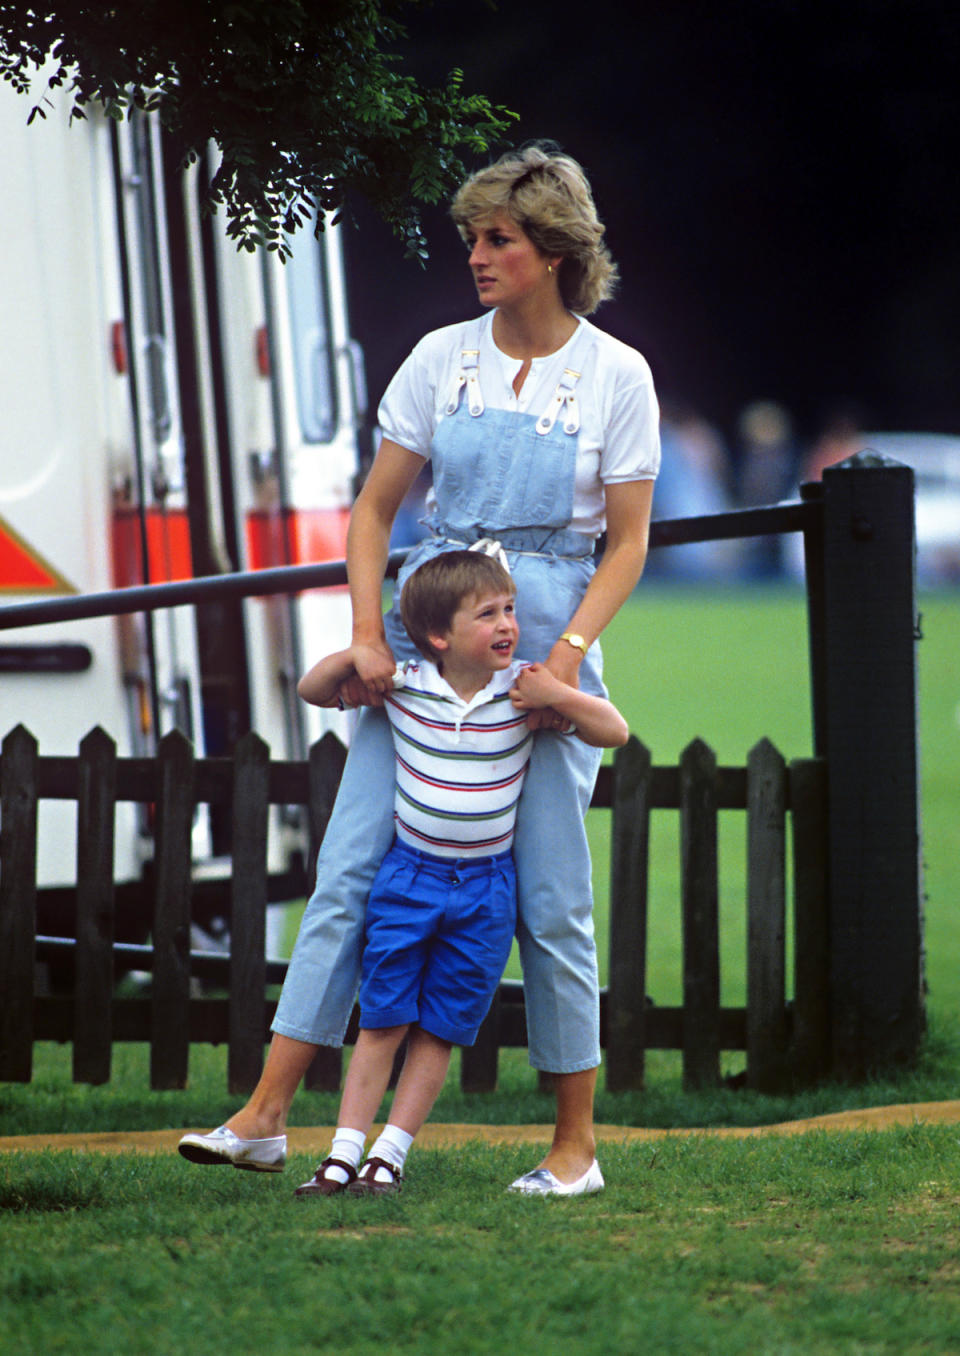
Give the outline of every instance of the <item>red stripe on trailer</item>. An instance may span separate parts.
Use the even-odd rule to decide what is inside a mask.
[[[75,594],[79,590],[68,580],[39,552],[30,546],[8,522],[0,516],[0,592],[27,593]]]
[[[145,583],[166,583],[192,579],[193,571],[187,512],[183,508],[168,509],[148,508],[144,514],[149,568],[144,570],[141,540],[140,514],[135,507],[115,509],[113,519],[113,551],[114,585],[118,588],[136,586]]]
[[[324,509],[286,509],[279,510],[253,510],[247,514],[246,528],[249,569],[255,570],[280,566],[316,563],[345,559],[347,530],[350,516],[350,508]]]

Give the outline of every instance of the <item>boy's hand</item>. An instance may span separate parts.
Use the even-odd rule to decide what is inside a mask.
[[[551,701],[561,700],[567,686],[543,664],[531,664],[520,671],[510,692],[511,702],[515,709],[529,711],[528,726],[532,729],[551,729],[565,731],[571,728],[571,722],[552,708]]]
[[[629,737],[629,729],[623,716],[607,698],[582,692],[578,686],[563,682],[547,665],[534,664],[520,670],[510,693],[512,704],[517,709],[531,711],[527,718],[529,727],[567,730],[575,727],[577,736],[589,746],[614,748],[624,745]]]

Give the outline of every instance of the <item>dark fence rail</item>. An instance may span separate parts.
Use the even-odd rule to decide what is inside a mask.
[[[914,570],[913,472],[903,466],[863,453],[824,473],[822,484],[804,486],[799,502],[651,525],[651,547],[782,532],[803,532],[806,569],[814,758],[782,766],[781,756],[761,743],[743,768],[716,768],[709,748],[695,742],[675,769],[646,767],[642,748],[632,743],[601,776],[594,803],[613,812],[611,973],[602,1015],[611,1087],[641,1080],[645,1048],[682,1048],[688,1083],[714,1081],[718,1049],[745,1048],[750,1082],[772,1087],[787,1071],[805,1082],[824,1072],[850,1078],[915,1057],[924,1026],[916,688],[917,615]],[[265,807],[273,800],[309,805],[314,845],[320,840],[336,784],[334,757],[315,753],[309,764],[273,763],[255,735],[238,745],[236,763],[195,758],[185,740],[168,735],[155,759],[118,759],[103,732],[91,732],[77,759],[41,757],[28,731],[16,730],[5,740],[0,765],[0,1078],[30,1078],[32,1040],[73,1040],[75,1077],[98,1082],[109,1073],[108,1026],[114,1039],[151,1039],[154,1086],[181,1086],[190,1040],[230,1040],[230,1086],[245,1090],[259,1070],[269,1005],[264,1006]],[[110,999],[107,977],[113,975],[111,847],[113,797],[147,801],[156,806],[157,860],[153,890],[153,983],[150,1001]],[[233,801],[235,854],[231,882],[234,944],[227,969],[228,1001],[189,998],[190,819],[194,802],[225,797]],[[79,809],[75,995],[67,1000],[33,995],[36,950],[36,802],[46,797],[77,799]],[[343,583],[343,563],[335,562],[2,607],[0,629]],[[685,1001],[681,1009],[649,1008],[644,991],[648,823],[652,808],[680,812]],[[720,1008],[716,951],[716,813],[727,807],[746,811],[748,828],[748,1003],[744,1010]],[[523,1044],[522,987],[505,986],[476,1047],[463,1061],[468,1086],[489,1086],[498,1044]],[[782,873],[786,815],[792,819],[796,968],[792,1008],[780,1000],[784,989]],[[323,1051],[312,1076],[328,1087],[339,1081],[340,1055]],[[390,557],[394,572],[405,553]]]

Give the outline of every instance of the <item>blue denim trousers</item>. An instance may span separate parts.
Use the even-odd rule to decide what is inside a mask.
[[[545,437],[536,433],[534,417],[491,409],[474,419],[462,405],[453,417],[440,421],[433,447],[437,512],[433,538],[414,548],[401,571],[396,598],[408,574],[431,555],[493,535],[502,541],[517,586],[518,658],[543,662],[574,612],[593,574],[592,540],[568,529],[573,493],[577,441],[557,423]],[[524,981],[530,1063],[542,1071],[565,1073],[595,1068],[600,1062],[598,977],[592,917],[591,865],[584,821],[602,755],[572,734],[538,732],[519,805],[514,846],[518,891],[518,938]],[[306,910],[273,1025],[275,1032],[309,1043],[340,1046],[358,987],[365,906],[374,876],[393,839],[394,752],[385,713],[372,709],[361,714],[318,860],[317,884]],[[386,619],[387,638],[398,661],[416,655],[393,606]],[[582,689],[603,694],[601,651],[595,643],[580,667]],[[537,528],[510,527],[510,523],[535,523]]]

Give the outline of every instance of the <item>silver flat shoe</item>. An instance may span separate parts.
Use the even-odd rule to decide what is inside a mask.
[[[257,1139],[242,1139],[224,1125],[206,1134],[190,1133],[182,1137],[178,1145],[179,1154],[191,1162],[203,1165],[230,1165],[240,1169],[264,1172],[281,1172],[285,1166],[287,1143],[286,1135]]]
[[[536,1196],[569,1196],[597,1193],[604,1189],[604,1180],[598,1163],[595,1158],[585,1174],[572,1183],[563,1183],[548,1169],[540,1168],[523,1175],[510,1184],[508,1190],[515,1193]]]

